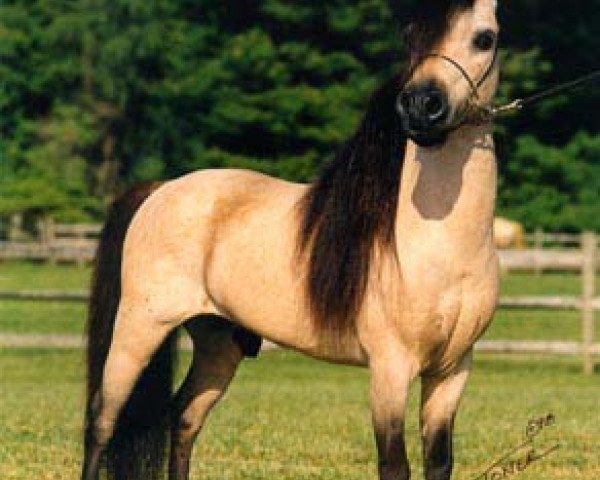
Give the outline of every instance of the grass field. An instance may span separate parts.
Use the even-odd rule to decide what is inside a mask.
[[[245,362],[228,394],[212,415],[194,456],[193,479],[317,479],[330,480],[375,479],[375,459],[367,397],[368,374],[365,370],[324,364],[290,353],[270,350],[257,360]],[[539,451],[559,443],[561,448],[518,475],[518,479],[593,480],[600,478],[600,372],[591,377],[582,376],[579,358],[547,356],[536,357],[479,355],[457,419],[455,480],[472,480],[502,453],[521,442],[527,419],[553,413],[557,424],[544,430],[535,441]],[[76,478],[80,459],[83,400],[83,351],[70,350],[22,349],[0,348],[0,480]],[[81,333],[85,309],[83,304],[56,302],[0,302],[0,332],[47,333]],[[500,310],[486,338],[555,339],[578,339],[580,326],[577,312]],[[0,263],[0,289],[21,288],[87,288],[88,269]],[[503,279],[502,288],[504,295],[578,294],[579,278],[573,275],[546,274],[539,277],[518,273]],[[408,447],[415,478],[421,478],[417,419],[418,405],[416,384],[409,407],[407,430]],[[182,355],[180,377],[189,357]]]
[[[271,351],[263,354],[259,360],[245,362],[225,399],[213,413],[196,451],[193,463],[193,478],[209,480],[236,479],[315,479],[332,480],[375,479],[375,460],[367,398],[367,372],[361,369],[328,365],[286,352]],[[456,479],[469,480],[485,470],[500,454],[521,442],[527,419],[553,413],[557,422],[536,437],[536,448],[543,450],[558,443],[561,447],[550,456],[534,464],[518,477],[524,480],[591,480],[599,478],[598,448],[600,444],[599,376],[585,378],[575,360],[555,357],[511,358],[485,355],[479,356],[459,414],[455,439],[456,455]],[[81,451],[81,429],[83,404],[82,351],[22,350],[0,350],[0,424],[0,475],[3,480],[76,478]],[[409,406],[407,433],[409,453],[415,474],[420,471],[416,385]]]
[[[54,302],[50,301],[40,302],[8,301],[0,301],[0,332],[23,333],[71,333],[78,334],[83,332],[83,325],[85,318],[85,307],[84,303],[68,302]],[[67,265],[51,266],[53,265],[19,262],[0,263],[0,290],[36,289],[89,289],[90,269]]]

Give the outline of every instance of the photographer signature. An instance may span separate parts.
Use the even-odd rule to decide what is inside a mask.
[[[554,425],[556,420],[552,413],[539,418],[529,420],[525,430],[525,440],[521,443],[504,454],[501,458],[496,461],[484,472],[472,480],[503,480],[508,478],[526,470],[531,464],[546,457],[559,448],[558,443],[544,450],[539,450],[535,447],[534,442],[535,437],[545,428]],[[518,452],[522,452],[518,457],[514,458]]]

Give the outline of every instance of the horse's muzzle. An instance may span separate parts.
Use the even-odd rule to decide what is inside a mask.
[[[443,142],[446,136],[442,130],[448,118],[450,110],[448,98],[445,92],[432,81],[407,86],[398,96],[396,107],[401,118],[403,127],[408,136],[421,146],[432,146]]]

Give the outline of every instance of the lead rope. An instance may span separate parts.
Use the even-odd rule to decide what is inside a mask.
[[[574,80],[563,83],[534,94],[528,97],[517,99],[507,104],[493,107],[480,106],[483,110],[488,110],[489,114],[493,117],[520,110],[527,106],[537,103],[542,100],[555,96],[559,94],[576,88],[586,83],[596,80],[600,80],[600,68],[591,73],[582,76]]]

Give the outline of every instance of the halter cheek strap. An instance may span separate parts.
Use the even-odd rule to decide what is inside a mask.
[[[450,57],[439,53],[430,53],[421,57],[421,62],[427,58],[439,58],[449,63],[457,70],[470,86],[471,92],[468,102],[468,107],[460,119],[445,130],[450,131],[454,130],[469,122],[472,123],[483,123],[491,121],[496,112],[492,105],[484,105],[480,103],[479,89],[488,79],[493,71],[498,55],[498,47],[496,46],[491,62],[482,76],[476,83],[462,65]],[[412,69],[414,70],[418,64]]]
[[[475,82],[457,61],[443,54],[435,53],[426,54],[420,58],[420,62],[416,62],[412,68],[407,78],[411,77],[414,71],[423,60],[429,57],[440,58],[447,62],[457,69],[470,86],[471,90],[468,105],[459,121],[446,128],[447,131],[455,130],[468,122],[475,123],[483,123],[492,121],[496,116],[520,110],[527,106],[535,104],[545,99],[577,88],[584,84],[593,82],[600,81],[600,68],[570,81],[559,84],[524,98],[519,98],[503,105],[495,106],[494,104],[484,105],[480,103],[479,89],[492,74],[498,55],[498,46],[496,46],[492,60],[487,69],[479,81]]]
[[[442,54],[436,53],[430,53],[423,57],[423,60],[427,58],[439,58],[449,63],[453,66],[460,72],[462,76],[468,83],[471,89],[472,94],[475,98],[479,98],[479,94],[478,89],[481,83],[475,83],[471,78],[463,67],[456,61],[450,57]]]

